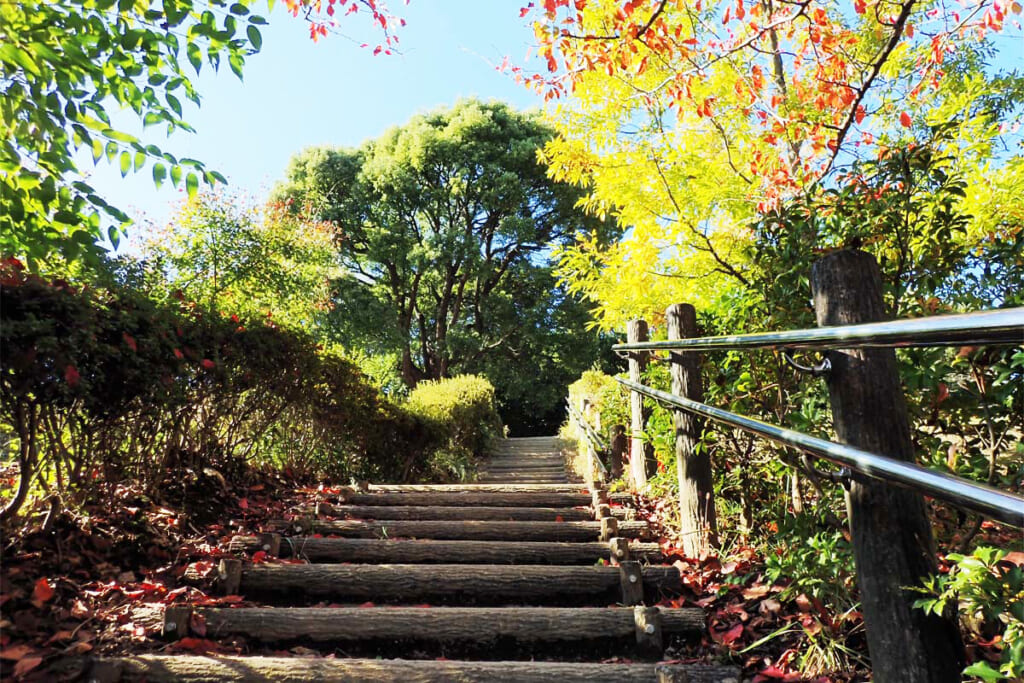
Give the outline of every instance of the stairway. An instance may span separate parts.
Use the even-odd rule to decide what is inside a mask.
[[[222,561],[218,572],[221,590],[271,607],[167,607],[163,632],[170,640],[199,635],[221,643],[259,643],[282,648],[305,643],[334,657],[150,655],[96,659],[88,679],[96,681],[417,681],[671,681],[731,683],[740,680],[737,668],[703,665],[659,664],[666,642],[703,632],[704,616],[700,609],[647,607],[680,587],[678,569],[657,564],[662,558],[645,522],[630,520],[629,499],[570,482],[553,438],[506,439],[484,467],[477,485],[370,485],[346,490],[297,520],[272,523],[278,532],[233,539],[232,548],[247,557],[258,551],[285,562]],[[634,663],[601,663],[614,656]]]

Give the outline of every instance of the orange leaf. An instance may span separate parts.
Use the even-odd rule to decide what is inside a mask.
[[[55,593],[54,589],[50,585],[48,579],[44,578],[40,578],[35,584],[32,596],[32,600],[41,604],[47,602],[53,598]]]
[[[14,668],[13,673],[16,678],[22,677],[37,667],[42,663],[43,658],[39,656],[31,656],[18,661]]]

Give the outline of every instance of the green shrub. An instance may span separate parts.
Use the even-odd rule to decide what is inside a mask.
[[[27,497],[56,494],[65,500],[111,490],[120,482],[134,482],[155,493],[165,481],[182,481],[210,466],[228,475],[244,464],[271,464],[335,479],[405,480],[424,473],[430,434],[421,420],[387,401],[350,361],[324,350],[306,333],[278,328],[268,318],[249,319],[201,308],[183,299],[160,304],[135,291],[119,287],[81,287],[28,274],[18,261],[0,262],[0,348],[4,361],[0,376],[0,433],[13,435],[3,459],[17,460],[22,474],[17,491],[4,493],[4,519],[12,516]]]
[[[494,387],[484,378],[471,375],[463,375],[447,379],[420,382],[409,395],[404,407],[414,417],[426,423],[437,445],[429,460],[429,470],[432,475],[463,480],[471,469],[474,458],[482,455],[491,440],[502,435],[502,426],[496,408]]]
[[[942,614],[952,605],[958,605],[965,625],[982,639],[1000,642],[1000,662],[993,663],[980,659],[963,671],[962,676],[989,682],[1009,680],[1017,681],[1024,677],[1024,569],[1019,563],[1009,562],[1009,551],[990,547],[978,547],[971,555],[947,554],[946,559],[954,563],[947,575],[931,577],[920,591],[928,596],[915,602],[915,606],[923,609],[927,613]]]

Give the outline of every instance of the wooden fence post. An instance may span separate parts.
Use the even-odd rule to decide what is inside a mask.
[[[608,466],[611,479],[617,479],[621,477],[623,472],[623,456],[627,452],[628,442],[626,435],[626,429],[624,425],[615,425],[613,429],[613,434],[610,445],[610,453]]]
[[[644,405],[643,395],[630,390],[631,420],[630,464],[630,476],[635,490],[640,491],[647,487],[648,462],[654,459],[651,447],[645,443],[641,435],[645,430],[650,414],[650,408]],[[630,380],[638,383],[642,381],[641,375],[648,363],[648,352],[630,352],[628,364]],[[627,343],[645,342],[649,339],[648,327],[646,321],[637,319],[629,321],[627,327]]]
[[[710,455],[706,448],[699,447],[705,422],[695,415],[677,408],[674,413],[676,466],[679,489],[680,516],[683,550],[688,557],[701,557],[718,545],[716,516]],[[700,372],[700,359],[697,353],[675,353],[671,353],[671,389],[674,394],[703,403],[703,389]],[[667,338],[673,340],[698,336],[695,308],[688,304],[676,304],[666,308]]]
[[[937,570],[933,535],[921,494],[865,478],[855,478],[847,490],[847,504],[874,680],[880,683],[958,682],[965,663],[964,648],[954,615],[926,615],[911,605],[920,596],[909,589]],[[888,348],[828,351],[831,368],[828,384],[835,429],[840,441],[871,452],[906,461],[914,460],[907,410],[899,379],[894,351]],[[884,306],[880,271],[874,257],[862,251],[848,250],[832,253],[813,265],[811,281],[818,326],[832,326],[874,322],[889,318]]]

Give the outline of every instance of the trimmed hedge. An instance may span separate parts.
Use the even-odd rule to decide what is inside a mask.
[[[3,519],[15,514],[27,495],[59,494],[63,500],[85,493],[112,492],[118,483],[132,481],[154,492],[166,481],[196,476],[209,466],[229,476],[243,464],[268,464],[332,478],[407,481],[429,473],[428,448],[439,440],[434,419],[427,422],[388,401],[348,360],[322,350],[308,334],[276,328],[268,319],[244,319],[202,309],[187,301],[164,306],[130,290],[81,287],[28,274],[17,260],[0,261],[0,431],[8,435],[7,456],[20,462],[22,476],[16,492],[5,491]]]
[[[475,458],[482,455],[491,440],[501,436],[503,429],[497,412],[494,387],[485,378],[472,375],[461,375],[453,378],[420,382],[409,395],[405,407],[413,416],[425,422],[441,446],[430,457],[429,466],[431,474],[452,479],[464,479],[470,471]]]

